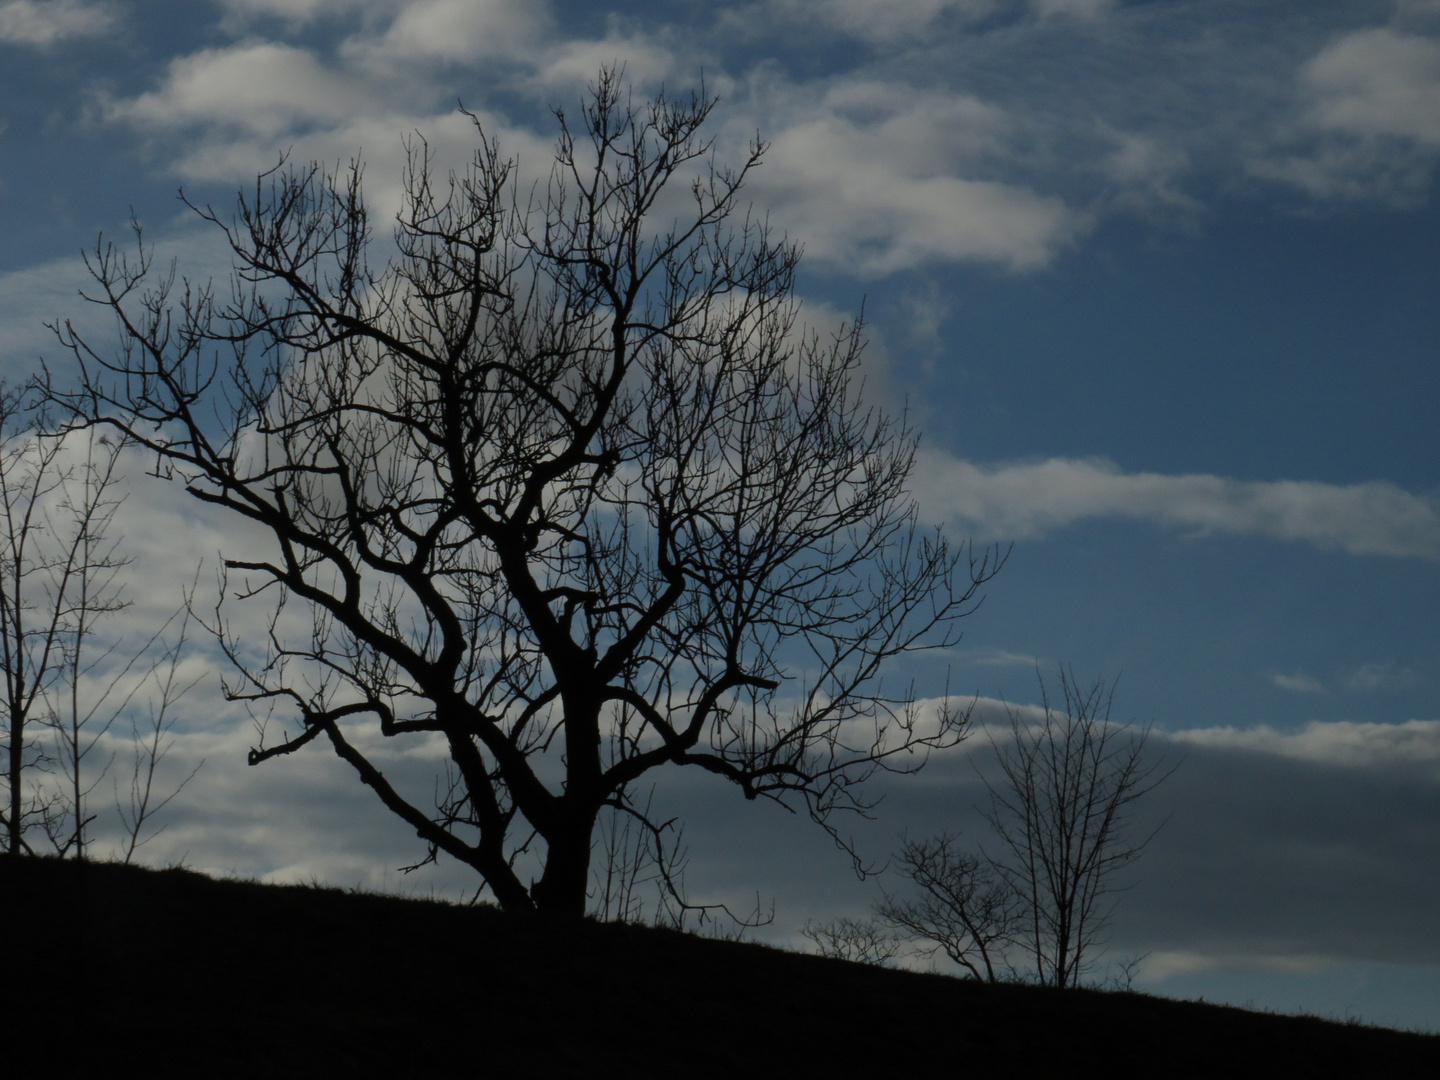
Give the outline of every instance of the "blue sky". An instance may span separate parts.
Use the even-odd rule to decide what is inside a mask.
[[[924,429],[916,491],[923,514],[956,535],[1016,545],[960,646],[919,674],[990,701],[1035,702],[1035,666],[1119,679],[1118,712],[1154,724],[1155,748],[1185,763],[1154,801],[1167,820],[1116,915],[1116,954],[1150,953],[1140,984],[1158,992],[1440,1028],[1440,540],[1440,198],[1440,2],[1275,3],[1245,0],[774,0],[586,5],[536,0],[238,0],[185,4],[8,0],[0,15],[0,374],[14,381],[61,357],[41,322],[85,318],[79,252],[137,215],[162,251],[198,277],[225,272],[223,253],[174,199],[176,188],[219,206],[282,153],[334,162],[363,152],[375,206],[393,212],[403,135],[419,129],[451,161],[469,146],[459,98],[523,161],[545,162],[552,133],[546,106],[574,103],[601,63],[623,60],[638,92],[706,83],[722,100],[712,124],[723,157],[758,130],[773,146],[749,188],[754,202],[807,247],[800,290],[817,322],[864,309],[871,322],[870,387]],[[210,689],[199,719],[181,730],[174,765],[207,759],[150,854],[224,872],[394,886],[389,869],[414,857],[405,835],[332,758],[244,769],[250,730]],[[877,888],[854,880],[824,834],[688,788],[693,890],[775,898],[774,940],[791,942],[804,919],[863,913]],[[216,554],[226,535],[176,494],[135,479],[126,511],[142,617],[172,601],[176,564]],[[974,826],[975,777],[962,755],[895,789],[861,840],[881,859],[899,833]]]

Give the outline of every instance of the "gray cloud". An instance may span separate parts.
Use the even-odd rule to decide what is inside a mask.
[[[0,42],[12,44],[44,47],[64,41],[99,36],[109,33],[121,18],[117,6],[109,2],[88,2],[84,0],[11,0],[0,5]]]
[[[1369,692],[1402,688],[1414,686],[1421,681],[1421,676],[1412,669],[1400,666],[1388,661],[1365,663],[1351,672],[1346,682],[1347,689],[1362,692]]]
[[[1264,729],[1177,733],[1174,740],[1188,751],[1185,762],[1152,807],[1171,815],[1140,866],[1136,888],[1125,897],[1116,927],[1117,943],[1164,950],[1178,967],[1186,955],[1197,963],[1264,966],[1275,963],[1361,960],[1440,964],[1440,933],[1432,914],[1440,885],[1440,721],[1400,725],[1313,725],[1289,737]],[[1405,757],[1418,747],[1421,762]]]

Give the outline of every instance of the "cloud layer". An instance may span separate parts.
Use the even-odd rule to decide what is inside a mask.
[[[913,486],[925,517],[986,539],[1020,539],[1042,536],[1084,519],[1114,517],[1144,520],[1200,535],[1219,533],[1260,536],[1343,551],[1353,555],[1380,555],[1401,558],[1440,559],[1440,506],[1434,498],[1411,494],[1386,481],[1341,486],[1312,481],[1245,481],[1208,475],[1128,474],[1104,459],[1061,459],[982,466],[935,451],[922,451]]]
[[[406,131],[444,129],[457,95],[484,109],[492,96],[570,103],[601,64],[622,60],[641,91],[706,81],[726,97],[725,119],[737,148],[758,130],[775,143],[767,169],[756,177],[754,195],[829,268],[870,278],[927,266],[968,263],[1025,272],[1046,268],[1109,218],[1138,214],[1193,218],[1213,180],[1278,182],[1315,200],[1391,199],[1429,181],[1439,149],[1440,40],[1428,24],[1400,18],[1325,38],[1317,33],[1334,15],[1322,6],[1302,28],[1260,49],[1252,34],[1260,9],[1233,4],[1201,28],[1188,4],[1161,11],[1098,0],[910,0],[902,7],[856,0],[800,5],[785,0],[720,7],[703,35],[679,24],[615,12],[600,32],[578,33],[548,7],[508,0],[228,0],[233,41],[172,57],[154,86],[135,95],[102,97],[109,122],[140,127],[183,176],[242,183],[287,148],[328,161],[384,151]],[[70,0],[44,5],[18,0],[0,7],[0,38],[33,45],[91,32],[113,21],[111,9]],[[799,19],[858,43],[855,62],[803,78],[753,51],[756,40],[789,41]],[[286,40],[273,19],[322,34]],[[494,111],[497,127],[509,133],[522,126]]]

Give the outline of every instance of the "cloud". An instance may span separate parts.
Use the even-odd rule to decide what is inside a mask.
[[[1258,161],[1252,168],[1258,175],[1288,183],[1320,199],[1379,200],[1401,203],[1413,202],[1427,190],[1440,149],[1440,39],[1388,25],[1357,30],[1337,37],[1299,68],[1296,87],[1301,109],[1296,129],[1288,135],[1291,142],[1312,143],[1300,151],[1282,151]]]
[[[1142,969],[1146,980],[1162,980],[1184,974],[1244,971],[1256,971],[1280,974],[1309,974],[1323,970],[1334,963],[1333,959],[1322,954],[1311,954],[1276,956],[1256,956],[1248,954],[1227,954],[1191,953],[1176,951],[1159,951],[1148,954],[1143,960]]]
[[[1317,679],[1299,672],[1292,674],[1273,673],[1269,676],[1269,680],[1276,686],[1289,692],[1305,694],[1325,694],[1325,687]]]
[[[1412,669],[1399,667],[1390,661],[1366,663],[1351,673],[1346,683],[1348,689],[1361,692],[1368,692],[1401,688],[1413,686],[1421,681],[1420,675]]]
[[[964,650],[958,651],[957,658],[966,663],[982,666],[999,667],[1022,667],[1035,668],[1039,660],[1034,655],[1020,654],[997,648],[990,649]]]
[[[79,256],[54,260],[0,275],[0,380],[20,384],[37,372],[39,359],[45,359],[63,378],[72,361],[45,324],[71,322],[84,337],[101,348],[116,343],[113,313],[106,306],[81,299],[81,293],[96,295],[100,290]],[[146,232],[146,245],[158,242],[156,267],[162,267],[175,257],[181,273],[196,281],[228,278],[232,253],[216,229],[191,227],[157,229],[155,233]],[[122,251],[135,255],[133,236],[108,234]]]
[[[1230,726],[1194,729],[1172,733],[1169,738],[1184,745],[1262,754],[1348,769],[1423,769],[1440,782],[1440,720],[1411,720],[1394,724],[1343,721],[1329,722],[1313,721],[1298,731],[1282,731],[1267,725],[1244,728]]]
[[[547,50],[537,61],[538,71],[537,82],[547,90],[561,92],[569,99],[579,99],[594,82],[601,68],[622,65],[626,81],[636,88],[658,89],[664,85],[676,86],[674,80],[684,60],[661,41],[642,34],[628,34],[612,29],[604,38],[563,42]],[[698,69],[681,80],[681,84],[700,85],[702,72]],[[717,80],[713,75],[707,80],[713,89]]]
[[[0,5],[0,42],[18,45],[49,46],[61,41],[100,36],[109,33],[119,20],[119,14],[114,4],[108,2],[88,3],[83,0],[11,0]]]
[[[22,384],[36,369],[38,357],[57,354],[58,348],[54,334],[44,325],[46,321],[72,318],[90,328],[108,327],[108,321],[100,319],[100,308],[79,301],[78,292],[91,281],[79,259],[55,260],[23,270],[0,275],[0,381]]]
[[[380,8],[395,7],[405,0],[220,0],[221,5],[233,16],[240,18],[259,16],[276,16],[298,22],[305,22],[325,15],[365,8]]]
[[[1034,11],[1042,17],[1065,16],[1082,19],[1095,19],[1111,12],[1118,6],[1118,0],[1032,0]]]
[[[272,138],[306,124],[339,122],[362,112],[375,100],[374,89],[360,80],[324,66],[308,49],[266,42],[254,42],[203,51],[172,60],[162,87],[133,99],[108,103],[108,118],[162,128],[190,125],[217,125],[235,131]]]
[[[937,23],[949,22],[967,25],[990,19],[1018,20],[1031,16],[1042,20],[1058,17],[1092,20],[1114,10],[1118,0],[769,0],[765,7],[766,14],[775,20],[812,26],[818,23],[833,31],[875,47],[906,45],[934,35]]]
[[[1087,218],[1055,198],[989,177],[1008,153],[1017,124],[1007,113],[972,96],[916,92],[895,83],[838,79],[806,104],[783,104],[772,150],[751,184],[751,196],[806,245],[810,257],[869,277],[945,260],[987,263],[1018,271],[1043,267],[1088,227]],[[159,89],[107,105],[107,117],[163,135],[198,126],[202,136],[175,142],[177,172],[196,179],[240,181],[269,166],[286,147],[296,160],[344,161],[361,149],[382,155],[370,175],[396,175],[401,132],[417,129],[442,142],[454,135],[473,144],[474,134],[453,115],[427,116],[417,65],[424,59],[446,61],[473,54],[482,39],[521,53],[519,38],[539,30],[503,6],[475,9],[431,4],[408,8],[380,38],[354,39],[343,48],[339,67],[326,64],[307,48],[253,41],[174,59]],[[604,64],[631,53],[627,75],[652,84],[672,76],[679,57],[652,39],[611,35],[598,41],[574,40],[531,51],[536,85],[576,92]],[[487,133],[500,136],[503,153],[535,149],[538,138],[487,116]],[[736,146],[753,136],[755,117],[732,114],[726,118]]]
[[[551,32],[552,23],[546,3],[517,0],[418,0],[403,5],[385,33],[377,38],[356,38],[347,43],[344,52],[351,57],[361,56],[387,64],[418,60],[456,63],[498,59],[527,60],[526,54],[535,50]]]
[[[417,132],[428,141],[437,175],[466,166],[478,141],[471,121],[455,109],[456,84],[444,75],[452,63],[492,66],[501,57],[523,66],[518,78],[487,72],[478,85],[482,102],[493,80],[530,90],[562,88],[566,98],[581,95],[603,63],[628,60],[627,76],[662,83],[673,71],[674,59],[664,46],[641,36],[611,34],[599,40],[555,40],[546,7],[503,0],[480,4],[450,0],[398,3],[393,0],[232,2],[233,15],[278,14],[301,19],[353,7],[371,7],[375,23],[338,42],[332,56],[307,46],[251,38],[172,59],[155,89],[131,98],[102,98],[103,115],[109,122],[134,126],[151,138],[153,148],[170,155],[170,168],[187,179],[244,183],[274,164],[282,152],[292,161],[345,162],[363,153],[376,220],[386,220],[399,208],[404,138]],[[553,150],[553,126],[541,133],[516,125],[482,105],[473,109],[505,154],[519,157],[531,174],[544,176]],[[475,89],[472,76],[460,85]]]
[[[1440,720],[1411,720],[1403,723],[1315,722],[1297,730],[1225,726],[1184,730],[1157,737],[1186,755],[1178,771],[1150,798],[1146,813],[1163,826],[1137,868],[1136,885],[1116,912],[1115,947],[1209,957],[1211,966],[1265,971],[1285,964],[1357,961],[1440,964],[1440,934],[1433,918],[1433,898],[1440,886]]]
[[[770,16],[786,21],[819,23],[843,34],[873,44],[882,44],[910,40],[922,36],[937,19],[950,14],[966,21],[981,18],[993,13],[1000,5],[994,0],[808,0],[771,0],[767,9]]]
[[[1112,517],[1139,519],[1192,530],[1201,535],[1217,532],[1270,537],[1358,554],[1440,560],[1440,508],[1434,498],[1411,494],[1384,480],[1342,486],[1311,481],[1244,481],[1207,475],[1126,474],[1104,459],[1055,459],[984,466],[960,460],[941,452],[921,450],[911,486],[927,518],[985,538],[1018,539],[1040,536],[1082,519]]]
[[[818,102],[789,110],[776,127],[764,169],[754,178],[753,196],[806,245],[807,257],[873,277],[940,261],[981,262],[1019,271],[1044,267],[1088,227],[1085,217],[1055,198],[985,176],[996,171],[995,160],[1004,156],[1017,122],[1002,110],[969,95],[919,92],[899,84],[845,79],[830,85]]]
[[[1114,882],[1121,887],[1110,939],[1111,955],[1168,954],[1164,963],[1145,967],[1147,981],[1189,971],[1313,969],[1351,961],[1440,963],[1440,930],[1433,917],[1433,900],[1440,885],[1440,720],[1417,720],[1394,724],[1363,722],[1313,723],[1299,729],[1226,726],[1150,732],[1148,747],[1154,761],[1179,768],[1135,806],[1134,835],[1155,834],[1141,859]],[[884,821],[862,833],[862,851],[889,851],[902,827],[913,837],[956,830],[977,848],[994,842],[983,814],[988,801],[982,777],[999,780],[987,734],[1003,738],[1007,732],[1006,704],[981,698],[975,712],[976,733],[957,750],[934,756],[919,776],[882,784]],[[811,891],[855,901],[848,909],[835,899],[826,915],[863,913],[866,893],[824,867],[812,869]],[[1017,706],[1027,721],[1040,713],[1034,704]],[[695,821],[696,853],[702,822]],[[776,863],[789,855],[777,846]]]
[[[1318,127],[1368,137],[1398,137],[1433,146],[1440,146],[1440,42],[1421,35],[1404,33],[1389,27],[1377,27],[1348,34],[1322,50],[1302,71],[1301,78],[1313,98],[1310,108],[1311,121]]]

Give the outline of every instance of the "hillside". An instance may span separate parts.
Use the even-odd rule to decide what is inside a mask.
[[[941,976],[876,969],[771,949],[631,926],[519,920],[488,909],[302,887],[214,880],[192,872],[0,858],[0,896],[5,912],[9,993],[19,992],[22,1040],[40,1048],[40,1076],[102,1075],[129,1061],[146,1076],[363,1076],[728,1077],[752,1075],[973,1075],[988,1078],[1066,1075],[1388,1077],[1440,1075],[1440,1038],[1127,994],[979,985]]]

